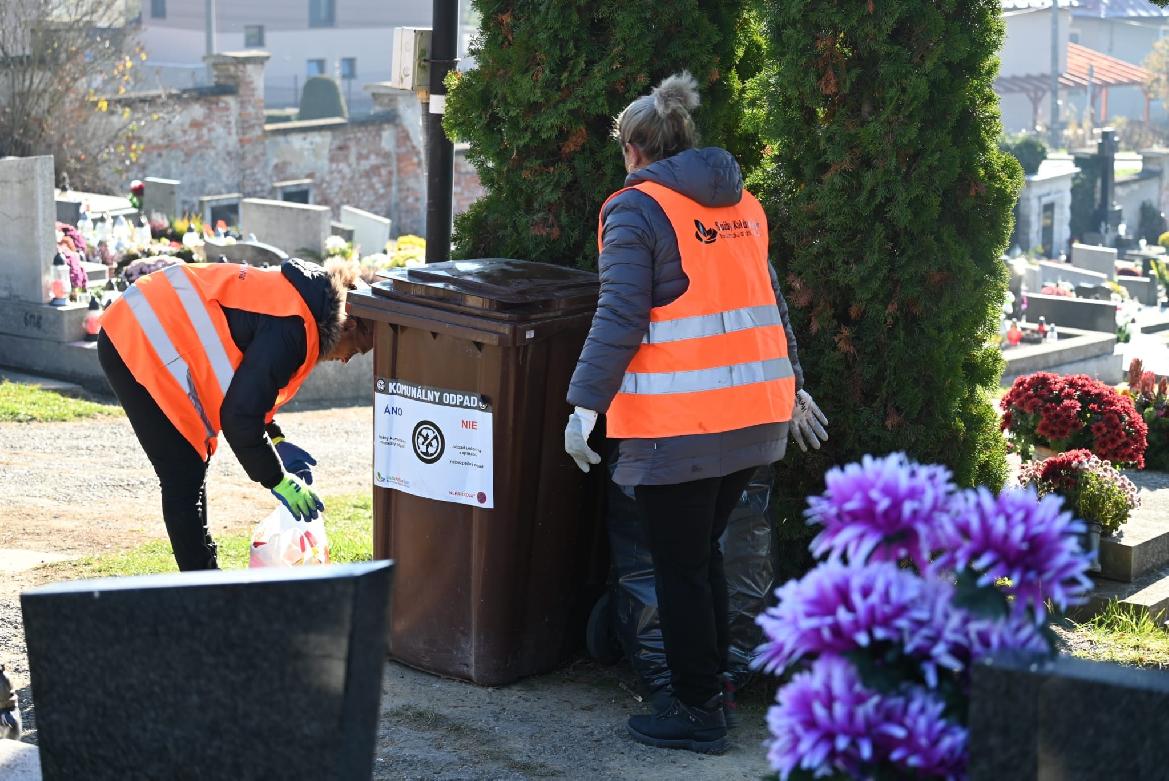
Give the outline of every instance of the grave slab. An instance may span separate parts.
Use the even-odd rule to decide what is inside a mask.
[[[331,211],[328,207],[264,199],[246,198],[240,204],[240,227],[243,235],[254,234],[257,240],[278,247],[294,258],[309,253],[323,258],[326,243],[331,231]]]
[[[975,666],[971,691],[969,751],[971,781],[1097,781],[1101,779],[1164,779],[1169,765],[1169,724],[1164,715],[1169,709],[1169,676],[1163,672],[1137,669],[1064,657],[1042,662],[1020,656],[1003,656]]]
[[[354,242],[360,249],[362,255],[384,252],[390,236],[391,221],[387,218],[350,206],[342,206],[340,210],[340,221],[354,228]]]
[[[1072,246],[1071,262],[1073,266],[1103,274],[1110,280],[1115,279],[1116,275],[1115,263],[1118,257],[1118,251],[1114,248],[1076,243]]]
[[[1050,371],[1060,374],[1084,373],[1098,378],[1105,382],[1116,383],[1121,381],[1123,368],[1121,356],[1115,354],[1116,339],[1114,334],[1086,331],[1059,326],[1059,339],[1055,343],[1025,344],[1004,350],[1005,367],[1001,383],[1009,385],[1016,377],[1039,371]]]
[[[1099,578],[1094,578],[1095,586],[1090,594],[1088,603],[1070,610],[1069,616],[1078,621],[1083,621],[1104,610],[1110,603],[1117,602],[1138,613],[1148,614],[1154,621],[1161,622],[1169,620],[1169,567],[1164,567],[1144,574],[1133,581],[1128,583]]]
[[[95,781],[132,778],[285,779],[370,778],[373,761],[381,687],[392,563],[382,561],[365,564],[188,573],[68,582],[26,591],[21,597],[43,775],[46,781],[86,778]]]
[[[17,300],[5,302],[0,308],[0,334],[4,334],[62,342],[78,340],[84,336],[83,323],[87,310],[88,298],[85,303],[70,303],[60,307],[51,306],[46,303],[36,303]]]
[[[25,158],[0,157],[0,213],[11,228],[0,242],[0,299],[10,298],[28,302],[47,302],[49,297],[50,264],[55,253],[55,225],[56,211],[54,181],[54,163],[51,155]]]
[[[1126,290],[1133,299],[1146,306],[1156,306],[1158,302],[1158,289],[1156,280],[1152,278],[1121,275],[1117,275],[1117,282]]]
[[[37,747],[31,744],[12,740],[0,740],[0,777],[7,781],[42,781],[40,759]]]
[[[1080,284],[1093,285],[1102,284],[1109,278],[1105,274],[1080,268],[1067,263],[1063,263],[1055,261],[1038,261],[1036,265],[1035,282],[1034,286],[1029,286],[1029,290],[1038,293],[1044,285],[1052,285],[1062,282],[1066,282],[1074,286]]]
[[[167,217],[179,217],[178,189],[181,183],[177,180],[153,177],[147,177],[143,180],[144,186],[142,205],[142,212],[148,216],[157,213]]]
[[[1125,470],[1124,474],[1138,487],[1141,504],[1116,536],[1102,539],[1100,551],[1101,576],[1113,580],[1131,583],[1149,572],[1169,565],[1169,472]]]
[[[1041,316],[1045,317],[1048,324],[1054,323],[1062,330],[1064,327],[1115,334],[1116,328],[1116,317],[1117,305],[1109,301],[1098,301],[1059,296],[1028,293],[1028,303],[1027,316],[1030,321],[1037,321]]]

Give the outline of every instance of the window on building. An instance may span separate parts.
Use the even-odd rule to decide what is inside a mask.
[[[244,29],[245,47],[250,48],[261,47],[265,45],[264,36],[264,29],[263,25],[245,25]]]
[[[325,59],[309,59],[307,62],[306,72],[309,77],[325,75]]]
[[[335,26],[335,0],[309,0],[309,27],[330,27]]]
[[[151,17],[158,19],[166,19],[166,0],[151,0]]]
[[[340,75],[342,79],[352,80],[357,78],[356,58],[351,57],[341,58],[340,65]]]
[[[1069,30],[1069,42],[1079,44],[1081,41],[1081,34],[1080,30],[1074,28]]]

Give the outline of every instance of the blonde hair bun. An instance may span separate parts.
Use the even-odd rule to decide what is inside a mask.
[[[667,77],[652,91],[655,109],[658,115],[665,118],[676,112],[683,111],[688,113],[698,107],[700,102],[697,81],[687,70]]]

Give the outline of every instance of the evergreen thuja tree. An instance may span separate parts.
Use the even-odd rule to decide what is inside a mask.
[[[1000,257],[1011,232],[1012,210],[1022,180],[1018,161],[998,149],[999,107],[992,89],[1003,31],[998,0],[767,0],[763,17],[773,60],[762,86],[771,154],[752,177],[769,211],[774,258],[791,307],[808,388],[830,419],[830,439],[820,452],[789,454],[779,476],[793,500],[818,491],[828,466],[901,449],[919,462],[948,464],[959,483],[1001,486],[1005,478],[1005,446],[987,393],[998,385],[1004,362],[992,343],[1007,275]]]
[[[597,212],[606,196],[621,186],[624,176],[620,150],[611,135],[614,117],[631,101],[674,72],[687,69],[698,78],[703,104],[695,116],[704,143],[728,146],[750,161],[759,157],[760,144],[744,126],[739,101],[742,85],[737,63],[758,63],[749,35],[740,37],[739,30],[754,31],[743,1],[664,0],[652,3],[623,0],[474,0],[483,23],[472,51],[477,67],[450,77],[445,127],[450,136],[470,143],[468,158],[478,172],[486,194],[454,222],[457,257],[508,257],[595,268]]]

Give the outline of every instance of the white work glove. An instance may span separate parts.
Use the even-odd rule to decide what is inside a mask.
[[[597,412],[579,407],[576,407],[569,419],[565,431],[565,451],[570,455],[581,470],[587,474],[590,470],[590,465],[600,464],[601,456],[589,448],[587,440],[596,424],[598,416]]]
[[[828,420],[810,395],[805,390],[799,390],[796,395],[790,427],[792,436],[803,452],[807,452],[807,444],[818,450],[822,442],[827,440],[828,436],[825,427]]]

